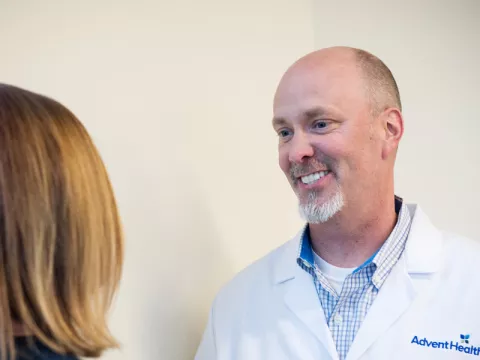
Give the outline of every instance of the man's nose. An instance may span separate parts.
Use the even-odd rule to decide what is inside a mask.
[[[296,163],[300,163],[307,158],[314,156],[314,149],[309,140],[308,137],[303,134],[296,133],[290,142],[291,148],[290,147],[289,158],[290,162]]]

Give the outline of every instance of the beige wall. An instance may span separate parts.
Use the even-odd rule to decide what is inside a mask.
[[[119,201],[127,237],[127,255],[123,283],[111,324],[124,345],[123,352],[112,352],[104,358],[119,360],[192,360],[204,326],[211,300],[221,284],[246,265],[286,239],[298,226],[293,199],[276,165],[276,137],[270,125],[272,96],[276,83],[284,70],[296,57],[313,49],[312,4],[310,0],[267,0],[227,1],[223,0],[139,1],[38,1],[0,0],[0,80],[52,95],[70,107],[90,130],[108,166]]]
[[[398,192],[409,200],[420,201],[433,218],[447,228],[480,238],[473,205],[480,202],[480,192],[474,187],[479,181],[477,130],[480,119],[477,113],[480,53],[479,46],[479,1],[393,1],[388,7],[384,1],[355,1],[265,0],[225,1],[218,0],[148,1],[48,1],[41,4],[37,1],[0,0],[0,80],[49,94],[69,106],[89,128],[107,164],[118,197],[127,236],[127,255],[123,283],[112,319],[112,327],[124,345],[123,352],[112,352],[104,358],[117,360],[192,359],[204,325],[210,303],[219,286],[252,261],[283,242],[301,226],[296,213],[295,199],[276,164],[276,138],[270,127],[272,93],[281,74],[292,61],[315,48],[337,44],[360,46],[377,54],[389,64],[399,80],[405,106],[406,132],[398,163]]]

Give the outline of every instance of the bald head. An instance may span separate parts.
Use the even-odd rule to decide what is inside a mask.
[[[320,71],[329,72],[342,71],[345,76],[360,77],[362,81],[362,87],[369,102],[372,113],[375,115],[390,107],[401,109],[401,102],[398,87],[393,75],[387,66],[378,58],[369,52],[359,49],[347,47],[333,47],[316,51],[306,55],[297,61],[289,68],[284,76],[284,79],[294,76],[300,71],[308,71],[312,73]]]
[[[395,107],[401,110],[401,101],[398,86],[392,73],[388,67],[378,58],[369,52],[359,49],[352,49],[355,55],[355,59],[362,72],[367,89],[367,93],[370,98],[375,113],[378,113],[389,107]]]

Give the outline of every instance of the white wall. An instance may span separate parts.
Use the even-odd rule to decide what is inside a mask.
[[[0,80],[52,95],[72,109],[90,130],[107,164],[118,198],[127,236],[127,255],[123,283],[111,324],[124,345],[122,352],[112,352],[104,358],[119,360],[192,359],[204,325],[210,303],[219,286],[246,265],[285,241],[299,226],[295,199],[276,164],[276,138],[270,126],[272,96],[280,75],[293,60],[315,48],[340,44],[362,47],[377,54],[390,65],[399,82],[405,108],[406,130],[397,166],[397,191],[409,200],[421,202],[439,225],[478,238],[480,231],[475,225],[475,204],[480,202],[480,192],[474,187],[479,181],[479,143],[475,141],[479,127],[475,101],[479,98],[476,86],[480,82],[479,5],[478,0],[386,2],[382,1],[256,0],[234,1],[209,0],[145,1],[68,1],[0,0]]]
[[[391,69],[399,84],[404,109],[405,135],[400,148],[396,171],[396,192],[410,202],[418,202],[428,213],[435,223],[445,229],[480,239],[480,229],[477,218],[480,201],[480,143],[478,135],[480,131],[480,114],[478,110],[480,95],[480,0],[413,0],[393,1],[375,0],[353,1],[340,0],[334,2],[315,0],[315,47],[345,45],[363,48],[382,58]]]
[[[107,163],[118,198],[127,236],[127,255],[123,283],[111,324],[124,345],[123,352],[110,352],[105,358],[123,360],[192,360],[204,326],[211,300],[221,284],[246,265],[286,240],[299,226],[293,198],[276,164],[276,137],[270,125],[272,97],[276,84],[285,68],[300,55],[313,50],[312,4],[310,0],[257,0],[235,1],[216,0],[136,1],[38,1],[0,0],[0,81],[11,83],[53,96],[72,109],[87,126]]]

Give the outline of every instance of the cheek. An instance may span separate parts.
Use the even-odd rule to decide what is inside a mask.
[[[348,163],[351,156],[354,153],[351,149],[353,145],[349,142],[338,136],[333,136],[331,137],[324,137],[323,141],[319,141],[314,144],[313,145],[315,149],[315,153],[318,154],[318,160],[322,161],[323,160],[333,165],[337,169],[345,167],[346,163]]]
[[[286,174],[288,174],[290,169],[290,164],[289,157],[287,151],[279,147],[278,156],[279,165],[282,171]]]
[[[328,139],[329,141],[319,145],[321,151],[322,151],[328,156],[334,159],[340,167],[344,168],[346,167],[353,171],[361,171],[365,164],[369,163],[372,152],[373,141],[363,129],[357,129],[353,128],[338,133]]]
[[[374,171],[375,165],[374,149],[371,148],[370,144],[363,144],[366,146],[361,146],[348,152],[345,156],[346,162],[348,163],[349,171],[355,174],[355,177],[358,182],[361,182],[368,179]]]

